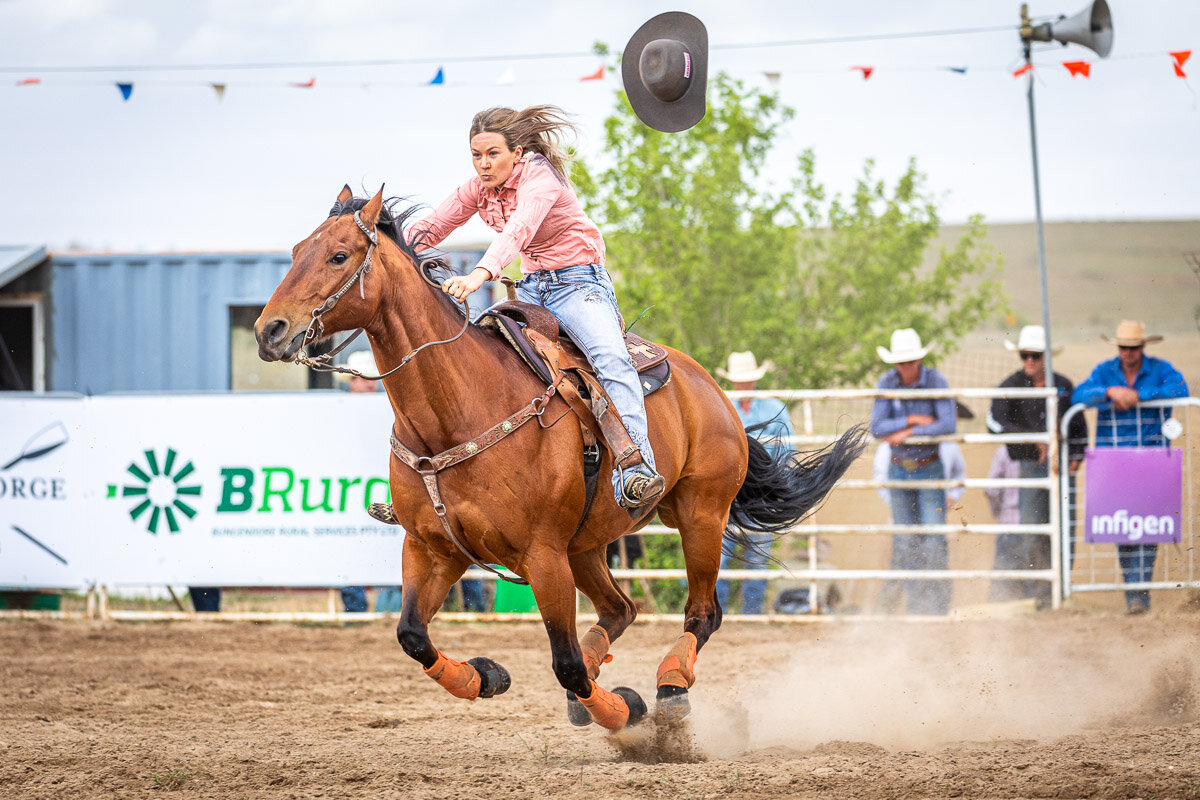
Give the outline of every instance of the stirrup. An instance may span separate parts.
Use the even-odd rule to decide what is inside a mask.
[[[621,495],[618,499],[618,504],[625,508],[639,508],[652,505],[658,502],[665,490],[665,479],[656,472],[651,476],[636,472],[624,477],[621,483]]]
[[[367,510],[369,516],[382,523],[392,525],[400,525],[399,521],[394,512],[393,506],[389,503],[371,503]]]

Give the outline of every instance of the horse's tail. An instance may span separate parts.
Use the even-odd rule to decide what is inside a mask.
[[[753,435],[753,429],[748,433],[749,455],[746,479],[731,506],[727,536],[745,545],[750,543],[738,534],[753,533],[781,534],[794,527],[816,507],[867,446],[869,439],[865,426],[857,424],[832,443],[818,450],[799,454],[783,451],[772,457],[766,446]]]

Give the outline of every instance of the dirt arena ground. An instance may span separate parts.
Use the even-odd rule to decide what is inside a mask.
[[[830,624],[726,624],[700,656],[691,717],[679,728],[658,728],[651,722],[616,735],[570,726],[539,623],[435,623],[432,633],[440,648],[459,659],[486,654],[509,668],[514,686],[502,697],[470,703],[449,697],[401,653],[389,621],[374,621],[353,626],[185,622],[0,621],[0,798],[139,798],[165,792],[197,798],[751,798],[1200,798],[1200,603],[1131,618],[1090,610],[941,623],[841,621]],[[652,699],[656,662],[679,632],[673,623],[636,624],[618,643],[601,679],[609,687],[626,683]]]

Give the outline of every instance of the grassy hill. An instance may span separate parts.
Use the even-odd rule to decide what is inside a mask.
[[[1187,260],[1187,253],[1200,258],[1200,220],[1172,221],[1050,223],[1045,226],[1046,260],[1053,334],[1063,342],[1093,339],[1102,332],[1111,334],[1117,320],[1125,318],[1144,319],[1150,329],[1161,332],[1198,334],[1197,315],[1200,311],[1200,280]],[[1016,325],[1041,321],[1040,281],[1037,266],[1035,225],[1029,223],[988,225],[988,239],[1003,257],[1006,288],[1017,316]],[[945,226],[940,239],[949,243],[961,235],[958,226]]]
[[[1200,278],[1187,256],[1200,257],[1200,221],[1174,221],[1050,223],[1045,228],[1052,344],[1066,348],[1054,361],[1055,370],[1079,381],[1086,377],[1097,362],[1115,356],[1115,347],[1100,340],[1101,334],[1112,335],[1120,319],[1144,319],[1150,332],[1164,335],[1166,340],[1147,349],[1150,354],[1170,360],[1185,376],[1193,393],[1200,391]],[[1037,265],[1035,225],[1028,223],[988,225],[988,239],[1002,259],[1005,286],[1014,315],[973,333],[958,345],[957,352],[940,365],[953,385],[993,385],[1016,368],[1015,358],[1002,347],[1004,338],[1015,340],[1021,325],[1041,322],[1041,291]],[[961,235],[959,226],[944,226],[939,239],[948,244]]]

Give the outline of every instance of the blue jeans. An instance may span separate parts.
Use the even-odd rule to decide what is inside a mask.
[[[195,612],[218,612],[220,609],[221,589],[218,587],[189,587],[189,592]]]
[[[1137,583],[1152,581],[1157,552],[1157,544],[1129,544],[1127,545],[1117,545],[1118,560],[1121,568],[1124,583]],[[1127,590],[1125,594],[1127,606],[1131,608],[1136,605],[1149,609],[1150,603],[1150,590]]]
[[[345,612],[366,612],[368,609],[368,605],[365,587],[361,586],[355,587],[346,587],[341,589],[341,596],[343,603]]]
[[[475,612],[484,612],[487,610],[483,582],[476,579],[463,579],[461,583],[464,611]]]
[[[891,568],[918,570],[946,569],[948,565],[948,546],[944,534],[894,534]],[[898,525],[945,524],[946,497],[943,489],[902,489],[890,488],[889,493],[893,522]],[[953,585],[948,581],[926,580],[905,580],[906,610],[909,614],[944,615],[949,612]],[[944,465],[938,460],[909,472],[896,463],[889,464],[888,479],[896,481],[911,480],[936,480],[945,478]]]
[[[754,542],[755,548],[743,548],[741,558],[730,552],[733,546],[729,540],[725,540],[720,566],[721,570],[729,567],[740,569],[765,570],[767,566],[768,556],[774,537],[770,534],[746,533],[747,538]],[[742,590],[742,614],[762,614],[767,584],[767,580],[745,580],[741,582]],[[735,613],[727,607],[730,590],[730,580],[718,579],[716,587],[717,597],[722,609]]]
[[[380,612],[399,613],[402,608],[402,591],[400,586],[390,586],[381,588],[377,594],[375,611]]]
[[[517,287],[517,298],[522,301],[543,306],[553,313],[562,328],[585,354],[624,424],[634,445],[639,448],[645,465],[637,470],[648,473],[654,470],[654,458],[648,437],[648,426],[643,394],[637,374],[624,343],[624,336],[612,282],[605,268],[599,265],[578,265],[555,270],[544,270],[523,276]],[[613,486],[619,496],[619,475],[614,469]]]

